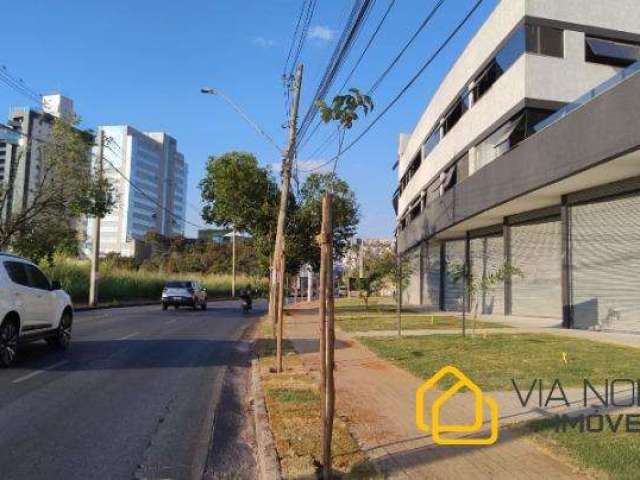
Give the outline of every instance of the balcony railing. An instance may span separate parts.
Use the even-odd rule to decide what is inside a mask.
[[[628,78],[633,76],[640,72],[640,62],[636,62],[618,73],[614,76],[583,95],[573,102],[568,104],[546,119],[535,125],[534,130],[538,132],[550,126],[568,115],[572,112],[609,90],[623,82]]]

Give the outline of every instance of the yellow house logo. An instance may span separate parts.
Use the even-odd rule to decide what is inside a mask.
[[[492,445],[498,440],[498,408],[496,403],[492,398],[485,396],[478,386],[457,368],[452,366],[445,366],[416,390],[416,424],[418,429],[425,432],[431,432],[434,442],[441,445]],[[444,404],[465,387],[474,395],[474,423],[470,425],[448,425],[440,422],[440,411]],[[452,375],[458,380],[455,384],[440,395],[433,403],[431,407],[431,426],[425,417],[425,394],[436,386],[446,375]],[[484,423],[484,406],[485,402],[488,407],[490,415],[490,432],[487,438],[467,438],[463,437],[447,438],[441,434],[449,432],[462,433],[471,433],[479,431]]]

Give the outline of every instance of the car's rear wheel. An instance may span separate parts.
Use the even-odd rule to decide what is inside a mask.
[[[0,327],[0,366],[4,367],[8,367],[15,361],[16,357],[19,332],[16,322],[6,319]]]
[[[207,310],[207,299],[205,299],[202,304],[201,306],[202,310]]]
[[[56,331],[55,335],[47,339],[47,343],[51,346],[60,349],[65,350],[69,348],[71,341],[72,320],[72,316],[70,312],[67,311],[63,313],[61,318],[60,323]]]
[[[162,303],[162,310],[166,310],[168,309],[168,305],[166,303]]]

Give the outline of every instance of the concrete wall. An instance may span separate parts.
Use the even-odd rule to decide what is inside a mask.
[[[513,108],[528,99],[569,103],[615,74],[620,69],[585,62],[584,31],[593,34],[610,34],[637,39],[640,34],[640,8],[635,0],[623,0],[614,4],[606,0],[572,0],[559,2],[554,0],[503,0],[475,36],[450,71],[433,97],[408,140],[404,138],[398,165],[398,179],[402,176],[429,133],[465,86],[495,54],[509,35],[526,17],[542,23],[549,23],[565,30],[565,59],[529,54],[522,56],[479,102],[466,113],[452,131],[447,134],[420,167],[400,196],[398,204],[398,219],[402,216],[428,183],[438,176],[444,167],[471,147],[486,131],[496,127]]]

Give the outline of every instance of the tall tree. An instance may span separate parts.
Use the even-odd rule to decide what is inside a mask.
[[[259,166],[257,159],[252,153],[232,151],[219,156],[210,156],[207,164],[205,177],[201,181],[199,185],[204,206],[202,212],[202,217],[205,222],[225,227],[233,226],[236,230],[248,233],[254,237],[257,250],[263,264],[267,265],[275,234],[275,226],[277,211],[279,189],[269,169]]]
[[[72,248],[73,243],[77,243],[77,224],[73,221],[83,215],[91,215],[97,212],[104,215],[114,206],[113,191],[107,179],[98,180],[92,168],[91,151],[93,136],[90,132],[77,129],[78,120],[71,122],[54,118],[50,138],[45,142],[39,142],[31,148],[38,150],[39,168],[34,187],[28,191],[28,196],[21,209],[9,208],[13,193],[11,188],[0,190],[0,249],[11,246],[15,250],[36,260],[44,256],[52,256],[55,250]],[[18,154],[18,159],[25,155],[25,151],[22,147]]]

